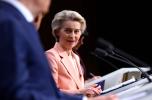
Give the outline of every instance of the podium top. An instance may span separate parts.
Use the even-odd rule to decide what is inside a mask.
[[[104,89],[106,89],[112,86],[122,83],[124,76],[125,73],[130,72],[136,72],[141,73],[139,69],[132,67],[124,67],[126,68],[121,68],[108,74],[98,78],[98,79],[92,81],[85,84],[85,87],[87,87],[96,83],[100,82],[101,81],[105,81],[105,84]],[[146,72],[150,70],[150,68],[140,67],[142,70]]]

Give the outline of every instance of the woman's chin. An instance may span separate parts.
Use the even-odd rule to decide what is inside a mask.
[[[67,49],[71,50],[75,47],[74,46],[71,46],[67,47]]]

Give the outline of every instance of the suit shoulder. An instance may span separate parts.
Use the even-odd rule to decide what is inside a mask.
[[[44,52],[47,54],[53,54],[58,52],[53,48],[50,49]]]
[[[53,48],[50,49],[46,51],[45,52],[45,53],[47,57],[51,57],[56,59],[60,59],[60,57],[57,51],[58,50],[56,50]]]

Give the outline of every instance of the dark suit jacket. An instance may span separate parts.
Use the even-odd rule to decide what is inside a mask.
[[[38,33],[37,33],[33,24],[27,22],[25,19],[18,10],[9,4],[8,4],[4,2],[0,1],[0,100],[60,100],[58,99],[65,100],[78,100],[82,99],[82,96],[72,96],[63,94],[57,89],[54,81],[49,69],[48,64],[39,40]]]

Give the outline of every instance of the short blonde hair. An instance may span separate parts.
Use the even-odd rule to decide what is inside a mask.
[[[71,21],[76,21],[80,22],[81,26],[81,31],[83,34],[86,29],[86,19],[85,21],[84,17],[81,16],[78,12],[70,10],[64,10],[59,12],[54,16],[54,20],[53,18],[51,26],[52,28],[52,32],[53,36],[57,39],[58,38],[55,33],[55,31],[61,28],[63,23],[66,21],[73,20]]]

